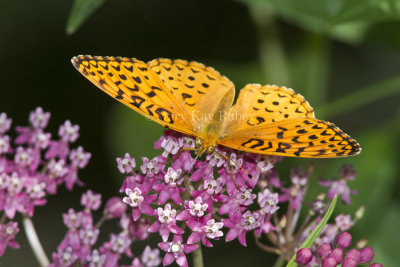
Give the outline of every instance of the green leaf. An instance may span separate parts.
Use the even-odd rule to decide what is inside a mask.
[[[330,205],[325,215],[320,222],[307,238],[300,247],[299,249],[304,248],[309,248],[312,246],[316,239],[320,234],[324,227],[327,223],[333,212],[337,201],[337,197],[336,194]],[[296,267],[299,265],[295,262],[296,254],[294,254],[291,259],[286,266],[287,267]]]
[[[386,97],[400,93],[400,76],[396,76],[394,77],[380,82],[359,90],[318,108],[316,109],[316,113],[322,118],[332,117],[348,113],[356,109],[361,107],[372,103]]]
[[[259,8],[265,9],[281,17],[287,21],[299,26],[309,31],[327,34],[337,39],[344,41],[353,43],[362,41],[365,37],[371,27],[377,23],[400,20],[400,0],[239,0],[250,5],[255,5]]]
[[[105,0],[74,0],[73,6],[71,11],[67,22],[66,29],[67,34],[73,34],[82,24],[91,14],[105,2]]]

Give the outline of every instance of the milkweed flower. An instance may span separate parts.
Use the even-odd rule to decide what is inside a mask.
[[[12,120],[4,113],[0,113],[0,209],[5,215],[2,221],[11,220],[0,226],[0,251],[2,255],[7,246],[15,248],[19,246],[14,237],[19,231],[18,225],[12,221],[19,213],[25,217],[33,217],[35,207],[46,205],[48,196],[57,192],[57,188],[64,185],[71,190],[75,184],[82,185],[78,177],[78,171],[86,166],[92,154],[84,151],[82,147],[72,150],[71,145],[79,136],[79,127],[67,121],[59,128],[60,140],[52,139],[52,134],[45,131],[51,115],[39,107],[29,114],[29,126],[15,126],[17,135],[13,138],[9,132],[11,128]],[[56,255],[57,259],[65,261],[69,252],[68,245],[78,246],[76,233],[71,230]],[[73,228],[71,220],[65,223]]]

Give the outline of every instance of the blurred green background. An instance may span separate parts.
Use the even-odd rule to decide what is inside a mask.
[[[314,160],[315,168],[308,197],[310,202],[321,189],[316,182],[317,177],[335,178],[342,163],[352,163],[358,172],[357,179],[349,184],[358,191],[350,208],[340,204],[334,213],[353,213],[361,204],[366,206],[365,216],[352,230],[355,239],[367,238],[376,250],[377,260],[387,266],[397,266],[400,261],[398,250],[400,211],[399,175],[400,143],[400,0],[244,0],[240,1],[216,0],[191,1],[177,0],[118,0],[100,1],[76,0],[76,2],[62,0],[1,0],[0,5],[0,112],[5,112],[13,119],[13,126],[27,124],[29,112],[38,106],[52,113],[49,129],[55,137],[59,125],[67,118],[81,127],[81,135],[76,143],[92,153],[91,164],[79,174],[87,186],[70,192],[62,190],[55,196],[50,197],[48,206],[36,208],[34,221],[49,255],[66,233],[60,215],[70,207],[79,207],[79,195],[88,188],[103,194],[103,199],[116,195],[123,178],[116,169],[115,158],[129,152],[136,157],[139,165],[141,156],[154,156],[153,143],[162,133],[162,127],[145,119],[107,96],[92,85],[74,69],[70,62],[72,56],[82,54],[135,57],[144,61],[159,57],[195,60],[214,67],[233,81],[238,90],[247,83],[278,84],[293,88],[304,96],[316,110],[316,117],[334,122],[361,144],[363,151],[356,157],[340,159]],[[248,248],[243,247],[234,242],[214,242],[216,248],[203,250],[206,266],[271,266],[276,256],[264,254],[256,247],[248,234]],[[38,266],[22,231],[16,239],[23,245],[21,250],[9,249],[0,260],[3,266]],[[311,161],[306,159],[286,159],[278,165],[282,179],[288,179],[289,168],[299,165],[306,166]],[[137,244],[133,253],[140,254],[145,244]]]

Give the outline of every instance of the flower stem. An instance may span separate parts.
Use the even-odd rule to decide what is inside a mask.
[[[285,52],[280,38],[278,26],[274,18],[273,11],[268,9],[264,6],[256,4],[253,4],[249,6],[250,15],[255,25],[258,32],[259,42],[259,52],[261,63],[263,67],[266,80],[271,84],[281,84],[289,86],[290,82],[288,67],[287,65]]]
[[[50,263],[48,258],[47,257],[41,244],[35,229],[32,220],[27,216],[23,216],[23,223],[26,235],[30,245],[40,265],[40,266],[44,267],[49,265]]]
[[[204,266],[202,252],[202,246],[200,241],[198,244],[198,249],[193,252],[193,266],[196,267],[202,267]]]
[[[284,256],[282,255],[280,255],[275,262],[273,266],[274,267],[283,267],[286,262],[286,260]]]

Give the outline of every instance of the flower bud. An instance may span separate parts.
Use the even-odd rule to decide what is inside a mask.
[[[342,266],[343,267],[356,267],[357,265],[357,261],[355,259],[351,258],[347,258],[343,261]]]
[[[336,267],[337,265],[336,260],[334,258],[326,257],[328,258],[324,258],[322,261],[321,267]]]
[[[287,219],[285,215],[284,214],[279,222],[279,227],[283,229],[284,228],[285,228],[287,223]]]
[[[357,242],[356,246],[359,250],[360,249],[366,246],[368,242],[368,240],[364,238],[363,238]]]
[[[358,208],[355,214],[355,219],[358,220],[362,218],[364,214],[365,208],[364,206],[360,206],[362,207]]]
[[[379,263],[372,263],[374,264],[370,264],[369,267],[383,267],[383,265]]]
[[[360,263],[367,263],[371,261],[373,259],[374,255],[374,250],[370,247],[369,246],[362,248],[360,251],[361,260]]]
[[[350,258],[354,259],[357,263],[360,262],[361,259],[361,255],[359,250],[355,249],[350,249],[352,250],[348,251],[345,258]]]
[[[105,209],[105,213],[108,219],[109,218],[117,218],[121,217],[122,214],[126,212],[127,206],[125,203],[123,203],[121,199],[117,197],[112,197],[107,201]]]
[[[331,252],[331,248],[329,244],[328,243],[324,243],[320,245],[317,251],[317,255],[322,259],[326,257]]]
[[[306,265],[311,262],[313,255],[311,249],[307,248],[303,248],[299,250],[298,249],[296,256],[296,260],[299,264],[304,265]]]
[[[343,232],[339,234],[336,239],[336,244],[342,249],[346,249],[350,246],[352,241],[352,237],[350,233],[347,232]]]
[[[340,264],[342,262],[343,256],[343,252],[340,248],[336,248],[331,251],[331,252],[328,256],[328,257],[333,258],[335,259],[337,264]]]

